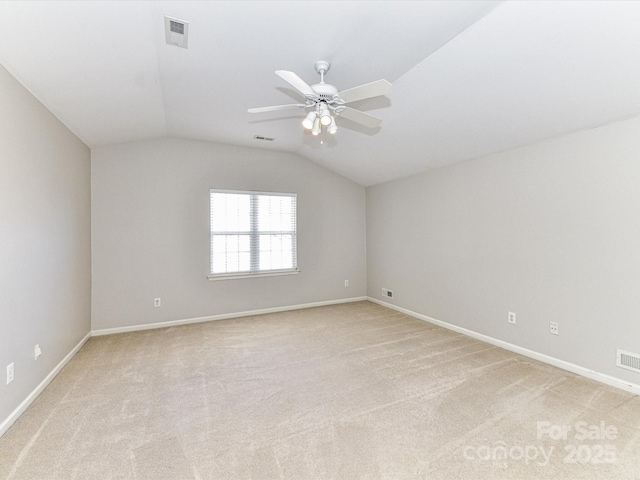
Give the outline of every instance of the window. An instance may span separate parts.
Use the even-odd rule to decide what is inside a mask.
[[[226,278],[262,274],[278,274],[297,273],[296,230],[296,194],[231,191],[227,191],[211,189],[210,194],[210,228],[211,238],[210,279]]]

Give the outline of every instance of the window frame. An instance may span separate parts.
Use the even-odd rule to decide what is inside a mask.
[[[207,277],[210,281],[245,278],[266,277],[272,276],[293,275],[301,273],[298,267],[297,254],[297,194],[295,193],[242,190],[233,190],[210,188],[209,193],[209,270]],[[294,267],[285,269],[255,270],[251,271],[216,273],[212,273],[213,251],[213,239],[215,234],[212,228],[212,193],[244,195],[248,195],[252,210],[258,203],[258,196],[287,197],[292,197],[295,202],[294,206],[295,212],[293,216],[294,228],[292,232],[285,233],[292,235],[292,239],[293,259]],[[258,214],[253,214],[250,209],[249,218],[250,229],[247,234],[250,236],[250,251],[251,263],[254,263],[256,258],[259,258],[259,241],[260,235],[277,234],[286,234],[283,232],[261,232],[258,228],[256,220]],[[231,232],[227,235],[232,235],[236,232]]]

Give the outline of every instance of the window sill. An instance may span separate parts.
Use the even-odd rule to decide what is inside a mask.
[[[274,276],[293,275],[299,274],[301,270],[280,270],[278,271],[257,272],[253,273],[244,273],[222,274],[208,275],[207,277],[209,281],[214,281],[245,278],[266,277]]]

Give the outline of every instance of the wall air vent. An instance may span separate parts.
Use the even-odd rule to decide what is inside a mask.
[[[274,141],[275,139],[276,138],[262,136],[256,135],[253,138],[257,140],[266,141]]]
[[[627,369],[635,372],[640,373],[640,355],[618,349],[617,351],[617,355],[616,366]]]
[[[188,22],[167,16],[165,16],[165,29],[166,43],[184,48],[188,48],[188,36],[189,24]]]

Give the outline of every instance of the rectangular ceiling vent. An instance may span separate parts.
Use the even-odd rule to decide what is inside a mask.
[[[616,366],[627,369],[635,372],[640,373],[640,355],[618,349],[617,352],[617,357]]]
[[[271,137],[266,137],[257,135],[256,134],[253,138],[257,140],[268,141],[273,141],[276,139]]]
[[[188,48],[188,37],[189,23],[185,21],[176,18],[165,16],[165,26],[166,44],[173,45],[184,48]]]

